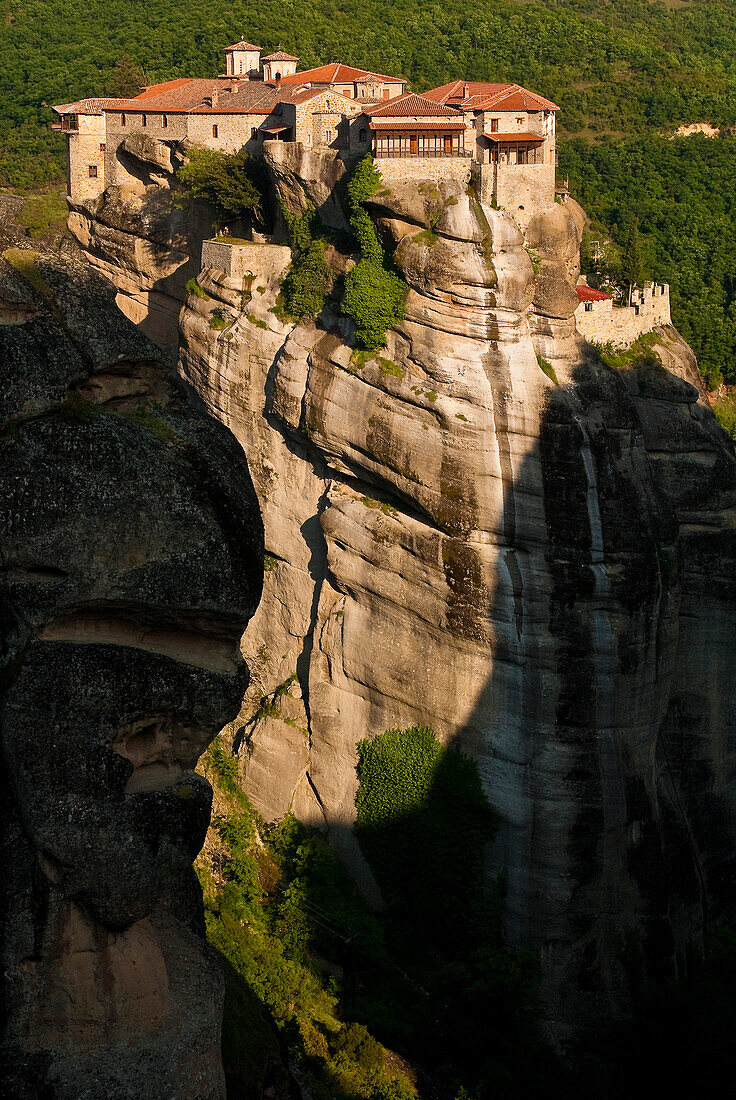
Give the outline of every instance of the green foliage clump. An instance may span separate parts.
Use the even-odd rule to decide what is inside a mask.
[[[17,224],[25,228],[28,236],[37,238],[51,232],[57,235],[61,235],[65,228],[68,210],[65,192],[57,190],[46,190],[29,195],[22,209],[16,217]]]
[[[282,284],[282,292],[287,311],[297,317],[315,317],[320,313],[332,285],[332,274],[325,258],[325,245],[321,240],[312,242],[307,250],[300,254],[296,259]]]
[[[267,830],[237,786],[237,770],[218,737],[206,753],[207,772],[219,790],[219,814],[211,829],[210,855],[200,855],[197,867],[204,892],[208,938],[227,960],[228,996],[223,1032],[223,1055],[229,1095],[237,1096],[264,1072],[264,1064],[275,1059],[267,1021],[273,1021],[288,1052],[288,1060],[303,1087],[317,1100],[411,1100],[417,1094],[408,1079],[388,1067],[383,1047],[364,1026],[345,1017],[340,985],[332,974],[352,957],[377,960],[385,956],[379,921],[368,909],[323,836],[309,834],[290,813],[278,826]]]
[[[196,277],[191,277],[186,284],[186,290],[189,295],[193,295],[201,299],[209,299],[210,296],[199,284]]]
[[[736,398],[731,391],[716,400],[713,406],[713,410],[721,426],[728,434],[736,446]]]
[[[210,315],[209,326],[212,330],[221,331],[227,328],[230,323],[230,319],[223,307],[215,307]]]
[[[354,320],[356,339],[360,347],[367,350],[375,350],[384,346],[388,329],[403,319],[407,287],[405,282],[392,271],[371,219],[363,205],[379,189],[382,180],[371,156],[367,155],[356,166],[347,185],[347,213],[349,222],[358,242],[362,259],[347,275],[341,306],[342,312]]]
[[[257,221],[262,213],[262,166],[243,149],[231,155],[219,150],[193,147],[188,151],[187,160],[177,171],[176,179],[181,189],[179,196],[180,204],[187,205],[197,201],[209,203],[214,209],[218,223],[249,216]]]
[[[559,385],[555,370],[551,363],[539,354],[537,354],[537,362],[543,372],[555,385]]]
[[[293,254],[291,266],[281,285],[281,296],[285,314],[294,318],[316,317],[322,310],[333,283],[332,273],[325,257],[326,242],[319,236],[320,228],[319,216],[310,202],[302,216],[292,214],[282,204],[281,208]]]
[[[500,884],[489,888],[484,881],[484,851],[494,832],[494,818],[483,792],[477,766],[457,748],[442,745],[431,730],[420,727],[389,730],[372,741],[358,744],[357,836],[386,901],[386,924],[389,950],[401,956],[405,972],[419,985],[427,1002],[416,996],[414,1011],[423,1034],[406,1037],[409,1048],[433,1067],[442,1083],[441,1095],[455,1096],[462,1087],[474,1095],[495,1095],[498,1088],[514,1086],[515,1095],[547,1095],[543,1066],[550,1068],[550,1055],[534,1035],[534,1003],[539,974],[537,959],[505,951],[501,944],[499,924]],[[531,1055],[534,1067],[525,1062]]]
[[[407,287],[403,280],[389,270],[369,260],[361,260],[348,274],[341,306],[342,312],[352,318],[355,324],[356,341],[365,349],[375,350],[385,346],[387,330],[403,319]]]

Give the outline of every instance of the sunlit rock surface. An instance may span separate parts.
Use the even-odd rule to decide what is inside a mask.
[[[364,363],[352,353],[349,324],[325,311],[316,324],[283,325],[273,312],[278,282],[256,270],[245,305],[223,274],[209,269],[199,278],[211,299],[189,299],[181,318],[181,372],[248,449],[266,526],[266,593],[244,644],[254,677],[233,733],[247,793],[267,819],[293,809],[305,820],[326,826],[371,897],[377,892],[350,835],[356,787],[355,742],[391,727],[424,723],[474,756],[499,822],[487,873],[506,877],[505,930],[509,944],[539,951],[544,965],[545,1013],[556,1036],[628,1008],[629,984],[620,945],[627,940],[640,946],[652,981],[673,973],[676,952],[702,935],[705,919],[732,908],[733,811],[732,672],[733,495],[736,485],[734,455],[700,392],[692,354],[672,327],[661,332],[665,368],[627,376],[609,369],[577,335],[573,315],[583,213],[572,201],[534,217],[526,233],[454,184],[385,188],[372,201],[374,214],[410,287],[405,321],[389,334],[387,350]],[[232,325],[217,335],[208,327],[211,310],[225,305]],[[279,160],[273,176],[294,200],[289,174]],[[300,191],[315,196],[315,180],[306,179]]]

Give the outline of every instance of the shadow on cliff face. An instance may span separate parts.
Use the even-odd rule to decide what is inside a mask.
[[[684,507],[716,510],[734,496],[736,464],[708,410],[691,411],[698,392],[664,369],[653,392],[632,394],[631,389],[588,348],[570,384],[553,389],[542,415],[539,442],[512,474],[503,464],[503,539],[489,615],[496,628],[493,673],[458,741],[477,760],[487,794],[500,822],[489,852],[489,872],[504,875],[503,929],[507,946],[537,951],[543,965],[542,996],[545,1026],[577,1071],[584,1095],[621,1096],[670,1079],[674,1088],[688,1079],[695,1090],[710,1047],[704,1022],[713,1018],[708,999],[723,1001],[725,987],[717,968],[733,974],[733,941],[707,938],[714,917],[733,920],[734,817],[732,799],[720,790],[721,777],[733,773],[733,748],[721,748],[733,686],[732,672],[705,698],[698,667],[688,668],[691,620],[712,583],[718,587],[721,620],[728,620],[734,541],[711,530],[719,546],[692,551],[693,532],[682,528]],[[517,502],[541,477],[546,531],[530,529]],[[723,1072],[733,1068],[733,1047],[721,1026],[712,1039]],[[686,468],[692,450],[713,452],[713,461],[695,460]],[[693,419],[699,423],[700,438],[693,444]]]
[[[2,376],[0,583],[3,611],[0,725],[2,736],[3,934],[3,1095],[71,1097],[109,1093],[122,1097],[154,1098],[165,1080],[176,1095],[221,1096],[222,1071],[217,1050],[223,982],[205,946],[201,894],[191,866],[209,822],[212,789],[194,770],[199,755],[240,703],[248,674],[237,648],[242,631],[259,601],[263,564],[263,536],[258,507],[242,452],[227,430],[193,411],[180,384],[153,346],[114,309],[112,288],[86,267],[28,253],[13,258],[19,271],[0,263],[0,291],[36,310],[24,324],[0,327],[0,372]]]

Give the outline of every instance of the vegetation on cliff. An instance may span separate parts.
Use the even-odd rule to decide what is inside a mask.
[[[374,350],[385,346],[387,330],[403,319],[407,285],[393,270],[390,260],[382,246],[374,224],[363,204],[382,186],[381,176],[371,156],[367,155],[357,165],[351,175],[346,188],[346,209],[349,223],[358,243],[362,259],[347,275],[341,306],[342,312],[354,320],[356,340],[360,347],[367,350]]]
[[[179,200],[183,206],[197,201],[209,204],[215,210],[215,221],[218,228],[230,221],[249,217],[258,221],[263,213],[263,166],[243,149],[233,154],[206,148],[193,147],[187,151],[187,160],[177,171],[176,179],[180,187]]]
[[[315,317],[321,312],[333,283],[332,272],[325,258],[326,240],[323,234],[319,217],[313,205],[308,203],[306,211],[300,216],[291,213],[280,203],[281,213],[285,223],[292,252],[291,266],[282,284],[281,293],[286,313],[295,318]]]
[[[241,983],[239,1017],[253,1016],[252,997],[275,1023],[298,1075],[315,1097],[327,1100],[409,1100],[424,1085],[448,1098],[495,1095],[513,1080],[518,1096],[550,1096],[549,1057],[534,1033],[537,961],[507,953],[500,945],[498,921],[499,888],[487,892],[482,885],[483,849],[494,828],[475,765],[456,750],[443,747],[428,729],[394,730],[360,747],[358,813],[360,840],[387,900],[385,914],[369,910],[323,835],[308,832],[289,814],[276,828],[263,825],[238,787],[236,762],[217,739],[205,758],[205,769],[216,790],[213,824],[207,846],[196,862],[204,890],[209,940],[226,958]],[[241,1039],[229,1021],[224,1041],[225,1067],[234,1085]],[[267,1030],[260,1024],[257,1047],[269,1052]]]

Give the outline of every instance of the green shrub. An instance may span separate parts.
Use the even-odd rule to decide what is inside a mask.
[[[405,282],[389,268],[389,261],[382,247],[372,220],[362,205],[381,187],[381,176],[369,153],[356,166],[347,184],[347,216],[359,246],[362,259],[347,275],[341,306],[342,312],[354,320],[357,342],[362,349],[375,350],[385,345],[387,330],[403,319],[405,301],[408,290]]]
[[[223,307],[217,307],[212,310],[209,322],[209,326],[212,330],[221,331],[228,327],[230,323],[230,319]]]
[[[198,201],[208,202],[215,209],[217,221],[222,222],[247,216],[258,219],[262,216],[263,199],[262,167],[243,149],[233,154],[211,149],[192,147],[187,154],[188,160],[177,170],[176,179],[180,187],[179,201],[182,206]]]
[[[332,285],[332,272],[325,259],[325,246],[323,241],[317,240],[311,243],[306,250],[296,256],[288,273],[283,281],[281,289],[286,310],[295,317],[316,317],[321,311]]]
[[[193,295],[201,299],[209,299],[210,296],[199,284],[196,277],[191,277],[186,284],[186,290],[189,295]]]
[[[718,399],[713,406],[713,410],[721,426],[728,434],[736,445],[736,396],[732,393],[727,393],[726,395]]]
[[[543,372],[555,385],[559,385],[555,370],[551,363],[539,354],[537,354],[537,362]]]
[[[281,202],[281,209],[293,254],[290,268],[281,285],[280,301],[272,311],[283,321],[317,316],[321,311],[333,284],[332,272],[325,258],[326,241],[318,235],[321,228],[320,218],[312,204],[308,203],[305,212],[300,216],[291,214]]]
[[[408,289],[405,282],[395,274],[369,260],[361,260],[349,273],[346,279],[341,308],[343,313],[352,318],[355,325],[356,340],[362,348],[373,350],[385,346],[387,330],[403,319],[405,312],[405,302]]]
[[[68,213],[68,208],[65,191],[45,191],[29,195],[22,209],[16,218],[18,224],[25,228],[30,237],[39,237],[46,233],[51,232],[60,235],[64,230]]]

